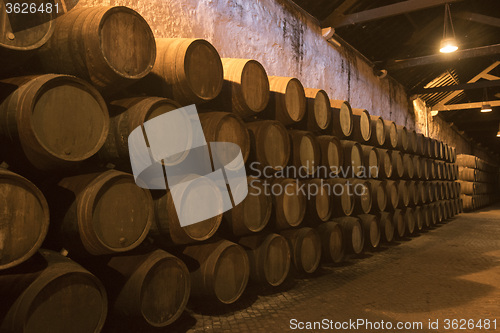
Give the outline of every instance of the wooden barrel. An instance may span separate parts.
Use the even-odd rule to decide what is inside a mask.
[[[420,203],[425,204],[429,202],[428,192],[429,193],[427,186],[428,186],[426,182],[420,181],[418,182],[416,182],[416,189],[418,198]]]
[[[464,167],[473,169],[477,169],[478,167],[478,159],[477,157],[473,155],[459,154],[456,158],[456,164],[460,167]]]
[[[352,133],[353,129],[353,114],[352,109],[350,105],[347,101],[339,100],[330,100],[330,104],[333,109],[333,115],[332,119],[333,129],[333,134],[339,138],[349,137]]]
[[[330,194],[330,186],[325,180],[321,179],[313,179],[305,181],[305,189],[308,193],[306,214],[306,221],[312,225],[328,221],[332,215],[333,211],[332,200]]]
[[[428,159],[424,157],[423,156],[420,160],[421,165],[420,168],[422,175],[421,179],[425,180],[429,180],[431,176],[430,168]]]
[[[458,181],[458,182],[460,185],[462,194],[473,195],[478,194],[476,193],[477,189],[477,183],[473,182],[462,181]]]
[[[306,116],[306,98],[304,89],[300,81],[296,78],[286,77],[270,76],[269,78],[271,97],[267,110],[267,114],[263,115],[279,121],[286,126],[300,122]]]
[[[398,188],[399,200],[399,208],[403,208],[407,207],[410,203],[410,198],[411,200],[410,193],[410,181],[400,180],[396,182]]]
[[[430,139],[430,157],[435,159],[438,158],[439,158],[439,148],[437,140],[428,138]]]
[[[389,149],[396,149],[398,145],[398,132],[396,124],[392,121],[388,120],[384,120],[384,124],[385,128],[386,138],[384,147],[388,148]]]
[[[403,178],[408,179],[413,179],[415,174],[415,168],[413,160],[411,155],[409,154],[403,154]]]
[[[103,7],[82,8],[74,9],[57,18],[56,27],[52,38],[39,50],[38,55],[43,67],[46,72],[70,74],[81,77],[89,81],[100,90],[109,91],[115,91],[144,77],[151,72],[155,63],[156,55],[156,47],[153,33],[147,23],[138,13],[131,9],[123,6],[109,7]],[[198,71],[195,76],[202,77]],[[157,59],[161,63],[163,59]]]
[[[385,149],[377,148],[376,147],[379,159],[379,164],[380,166],[378,176],[379,174],[379,178],[387,179],[392,177],[393,171],[392,156],[391,151]]]
[[[391,151],[392,171],[392,175],[391,175],[393,179],[398,179],[403,178],[403,177],[405,173],[405,166],[403,162],[403,153],[397,150],[393,150]]]
[[[363,161],[363,152],[360,144],[354,141],[346,140],[341,140],[341,145],[343,149],[344,161],[344,167],[343,171],[347,177],[363,177],[364,172]]]
[[[449,214],[449,218],[453,218],[456,215],[454,207],[452,200],[446,200],[445,205],[447,206]]]
[[[372,190],[370,182],[365,179],[348,179],[352,185],[352,189],[351,193],[353,196],[355,202],[354,207],[354,213],[359,214],[369,214],[372,209]]]
[[[204,134],[207,142],[228,142],[236,144],[240,147],[244,161],[248,159],[250,148],[250,139],[247,128],[241,119],[235,114],[224,112],[209,112],[199,114],[199,116]],[[223,160],[228,160],[224,158]]]
[[[396,181],[388,180],[387,179],[386,184],[387,208],[388,207],[391,211],[396,209],[399,205],[399,200],[400,202],[399,196],[399,192],[398,185]]]
[[[455,199],[456,205],[458,209],[458,214],[464,213],[463,212],[463,204],[461,199],[460,198],[456,198],[458,199]]]
[[[284,282],[289,273],[291,258],[290,248],[285,238],[277,234],[272,233],[267,235],[254,235],[241,238],[238,242],[245,250],[248,256],[250,267],[250,279],[259,283],[264,283],[271,286],[278,286]]]
[[[369,142],[370,145],[375,146],[381,147],[384,146],[386,139],[386,131],[384,121],[381,117],[372,115],[370,115],[372,134],[370,139]]]
[[[244,291],[247,285],[250,272],[249,259],[244,249],[239,245],[226,240],[221,239],[207,243],[191,245],[183,249],[182,254],[186,259],[184,260],[190,272],[191,290],[191,295],[195,298],[206,298],[217,301],[224,304],[231,304],[237,301]]]
[[[421,195],[419,195],[418,190],[417,183],[414,181],[407,181],[408,185],[408,191],[410,199],[410,204],[411,206],[415,206],[419,204],[420,203]]]
[[[380,236],[381,240],[387,243],[391,243],[394,239],[395,227],[394,229],[393,218],[393,213],[387,212],[380,212],[376,214],[378,222],[380,232]]]
[[[281,230],[299,226],[304,219],[306,210],[307,203],[306,197],[303,192],[300,191],[300,187],[296,179],[276,178],[270,185],[270,193],[272,194],[274,211],[271,220],[275,230]]]
[[[450,216],[449,208],[446,201],[444,200],[441,201],[437,203],[440,205],[442,213],[442,218],[443,216],[442,223],[450,218]]]
[[[352,195],[352,187],[349,193],[349,187],[353,184],[346,179],[340,178],[327,179],[330,186],[330,194],[332,199],[333,211],[333,216],[349,216],[353,214],[355,201]]]
[[[63,333],[68,332],[101,332],[107,315],[108,307],[106,292],[101,282],[93,275],[71,260],[51,251],[41,250],[30,261],[21,266],[0,275],[0,293],[2,300],[0,315],[3,319],[0,325],[0,331],[12,333],[45,332]]]
[[[184,311],[189,298],[191,286],[189,272],[185,264],[178,258],[162,250],[155,250],[150,253],[115,256],[95,265],[90,264],[89,268],[104,284],[109,294],[111,306],[110,310],[113,315],[122,320],[144,323],[153,327],[164,327],[176,321]]]
[[[50,201],[51,209],[55,212],[54,227],[60,227],[62,246],[75,256],[100,255],[124,252],[134,249],[146,238],[154,218],[154,211],[152,198],[150,192],[137,186],[132,175],[114,170],[109,170],[101,173],[86,174],[64,178],[58,184],[57,192]]]
[[[370,185],[371,189],[372,201],[372,206],[371,213],[374,213],[384,211],[388,205],[387,189],[387,185],[386,181],[373,180],[369,180]]]
[[[436,210],[437,216],[437,223],[440,223],[444,221],[444,215],[443,208],[440,202],[438,201],[439,202],[435,202],[434,205]]]
[[[436,160],[434,161],[435,175],[435,179],[437,179],[441,180],[445,179],[445,176],[444,163],[440,161]]]
[[[15,151],[8,156],[16,156],[18,151],[23,151],[24,155],[32,165],[39,169],[47,170],[62,167],[70,167],[96,154],[105,142],[109,126],[109,117],[106,105],[100,94],[87,82],[72,76],[48,74],[31,77],[24,77],[7,79],[0,82],[0,87],[5,86],[5,98],[0,98],[0,114],[4,114],[0,120],[0,137],[11,145]],[[11,162],[22,164],[17,157]]]
[[[353,118],[353,130],[351,135],[352,139],[358,142],[363,143],[367,143],[370,141],[372,134],[372,128],[370,115],[366,109],[360,109],[352,108]]]
[[[2,68],[0,72],[4,71],[9,71],[19,65],[26,60],[32,55],[32,51],[37,49],[43,45],[49,40],[53,33],[55,25],[54,18],[57,16],[55,10],[50,13],[39,11],[29,14],[29,19],[24,18],[25,13],[12,13],[8,14],[4,4],[0,16],[0,22],[5,22],[0,28],[0,57],[2,60]],[[38,8],[44,8],[45,2],[41,0],[36,0],[31,2]]]
[[[149,94],[173,99],[183,106],[211,101],[219,95],[223,87],[224,77],[222,62],[218,53],[211,43],[203,39],[183,38],[156,38],[157,55],[155,65],[151,73],[134,88]]]
[[[364,242],[364,236],[363,229],[361,225],[361,219],[354,217],[343,217],[334,219],[332,221],[338,223],[341,228],[342,232],[343,241],[345,245],[346,252],[350,253],[359,254],[363,252]]]
[[[435,207],[433,203],[429,204],[424,206],[428,209],[427,210],[429,223],[429,227],[431,227],[437,224],[437,213],[435,209]]]
[[[429,173],[430,177],[428,178],[432,180],[437,179],[436,168],[435,164],[436,165],[434,160],[430,159],[428,159]]]
[[[416,134],[416,139],[417,149],[415,153],[421,156],[425,156],[426,154],[426,146],[425,137],[423,134],[419,133]]]
[[[287,239],[291,252],[293,267],[300,273],[305,273],[309,274],[314,273],[319,266],[321,258],[321,240],[320,236],[316,230],[311,228],[302,228],[300,229],[294,229],[281,231],[282,236]]]
[[[413,210],[415,223],[415,227],[416,231],[420,231],[423,230],[425,223],[421,206],[415,206]]]
[[[475,197],[477,196],[461,195],[461,200],[464,213],[465,212],[469,212],[474,210],[477,208],[476,205],[476,201]]]
[[[340,263],[344,260],[344,244],[342,236],[342,230],[339,224],[335,222],[327,222],[322,224],[317,227],[317,231],[320,236],[321,240],[322,250],[322,259],[327,262]]]
[[[407,207],[403,209],[403,216],[405,227],[405,235],[408,236],[414,234],[416,226],[414,211],[411,207]]]
[[[296,168],[297,172],[300,177],[305,177],[313,175],[316,171],[318,166],[320,165],[321,153],[320,147],[313,133],[312,132],[296,130],[289,130],[290,140],[292,145],[290,161],[290,165]]]
[[[381,237],[378,219],[377,220],[377,216],[368,214],[362,214],[357,217],[361,220],[364,235],[365,245],[369,248],[377,248],[380,242]]]
[[[439,183],[435,181],[431,182],[427,182],[430,186],[430,195],[433,202],[436,201],[440,200],[440,186],[438,185]]]
[[[365,170],[365,174],[363,178],[379,178],[379,170],[381,169],[381,165],[380,160],[377,149],[371,146],[361,145],[362,151],[362,155],[363,165]]]
[[[200,241],[206,240],[213,236],[218,229],[221,223],[223,215],[221,214],[197,223],[182,227],[171,192],[167,191],[162,193],[159,197],[155,197],[154,204],[155,217],[153,225],[151,227],[151,234],[161,245],[188,244]],[[201,191],[206,195],[212,198],[211,202],[200,200],[198,208],[202,211],[213,211],[206,206],[219,205],[220,211],[222,211],[223,202],[222,195],[219,189],[210,179],[196,175],[188,175],[177,185],[176,194],[184,202],[192,202]],[[186,212],[181,213],[186,214]]]
[[[25,178],[21,176],[1,168],[0,169],[0,239],[0,271],[9,268],[13,267],[25,261],[35,254],[42,244],[48,231],[49,223],[49,208],[46,200],[42,193],[35,185]]]
[[[340,168],[343,167],[344,162],[344,158],[342,146],[339,139],[333,136],[323,135],[325,136],[317,136],[316,139],[320,147],[321,163],[321,168],[319,168],[318,177],[321,178],[329,178],[336,175],[340,172]]]
[[[109,111],[111,116],[109,133],[105,143],[99,153],[99,157],[105,161],[110,161],[114,163],[121,162],[129,163],[129,151],[128,138],[132,131],[146,122],[158,116],[180,108],[180,104],[170,99],[155,97],[137,97],[113,101],[109,105]],[[176,137],[180,140],[185,136],[184,133],[190,133],[192,130],[190,120],[186,118],[181,123],[180,119],[175,125],[179,133]],[[192,148],[190,140],[185,140],[181,145],[186,152]],[[181,159],[185,158],[184,154]]]
[[[290,156],[290,139],[285,127],[279,121],[259,121],[246,124],[249,131],[251,144],[250,160],[257,163],[256,167],[261,170],[267,167],[269,167],[274,170],[278,170],[284,168],[288,163]]]
[[[401,151],[403,152],[407,152],[409,147],[409,146],[408,132],[405,126],[397,125],[396,124],[398,137],[398,142],[396,148]]]
[[[332,114],[331,110],[329,97],[325,91],[320,89],[305,88],[305,94],[307,101],[307,117],[305,117],[305,124],[304,129],[314,132],[320,132],[324,131],[328,129],[331,123],[332,119]]]
[[[248,194],[244,200],[232,209],[224,213],[224,219],[223,226],[236,236],[241,236],[262,231],[267,225],[272,213],[272,199],[270,195],[266,195],[264,186],[261,179],[251,177],[247,177],[248,187]]]
[[[224,82],[220,93],[215,99],[208,103],[208,107],[232,112],[242,118],[246,118],[256,116],[266,108],[269,102],[270,96],[269,80],[265,69],[258,61],[249,59],[221,58],[223,68]]]
[[[413,130],[407,130],[408,142],[408,151],[413,154],[417,154],[418,152],[418,138],[417,133]]]
[[[464,168],[460,168],[459,171],[459,177],[458,177],[460,180],[473,182],[477,181],[477,177],[478,173],[476,169]]]
[[[392,220],[395,231],[395,233],[399,239],[403,238],[405,236],[406,228],[403,210],[399,209],[395,209],[393,213]]]
[[[414,169],[414,178],[417,179],[422,179],[423,177],[423,172],[421,159],[423,159],[420,156],[416,155],[410,155],[411,158],[413,163]]]

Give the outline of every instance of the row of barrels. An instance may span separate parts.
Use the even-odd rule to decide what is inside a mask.
[[[109,311],[114,317],[144,325],[163,327],[173,322],[182,314],[190,297],[215,300],[225,304],[234,303],[241,297],[249,281],[274,286],[281,285],[290,274],[313,273],[319,266],[321,261],[339,263],[351,254],[355,255],[377,247],[383,242],[388,243],[414,235],[456,215],[461,211],[460,199],[455,199],[380,213],[376,215],[362,214],[356,217],[342,217],[333,219],[314,228],[307,227],[285,230],[278,233],[258,234],[239,238],[234,242],[223,239],[218,239],[177,249],[177,257],[162,250],[145,251],[121,256],[94,258],[90,261],[81,260],[81,265],[52,251],[40,250],[27,262],[0,275],[0,293],[3,299],[0,314],[3,319],[0,328],[2,332],[30,332],[44,327],[50,332],[98,332],[102,329]],[[65,304],[66,310],[60,311],[60,304]]]
[[[496,173],[491,173],[479,170],[480,169],[475,169],[463,167],[459,167],[459,173],[458,177],[460,180],[472,182],[483,183],[494,183],[497,181],[498,177],[498,172]]]
[[[292,172],[300,169],[302,177],[315,176],[322,178],[330,178],[338,175],[365,178],[397,179],[401,178],[427,180],[431,179],[454,180],[458,178],[458,170],[455,164],[423,157],[415,154],[403,153],[398,150],[392,150],[365,145],[351,140],[339,140],[336,136],[328,135],[316,135],[312,132],[300,130],[287,130],[280,122],[268,120],[245,123],[250,133],[250,147],[249,162],[256,162],[256,166],[250,170],[258,169],[260,176],[267,167],[271,174],[288,166],[293,166]],[[239,143],[241,147],[249,147],[244,138],[246,136],[242,134]],[[202,124],[205,117],[212,117],[213,113],[202,114]],[[239,125],[238,129],[240,133],[244,133],[245,129]],[[229,137],[219,132],[221,137]],[[207,131],[211,134],[212,130],[207,127]]]
[[[473,155],[461,154],[457,156],[457,164],[459,167],[459,173],[458,177],[461,185],[461,196],[465,211],[473,211],[482,208],[491,204],[497,200],[499,194],[498,189],[499,170],[489,163]]]
[[[461,167],[467,168],[476,169],[487,172],[492,172],[494,173],[498,171],[498,167],[478,157],[473,155],[463,154],[458,154],[457,156],[456,163]]]
[[[19,264],[31,257],[44,242],[47,247],[57,250],[64,248],[74,256],[104,255],[129,251],[140,245],[149,234],[163,245],[181,245],[206,240],[213,236],[224,220],[222,229],[239,236],[262,231],[271,220],[272,230],[281,230],[298,226],[305,220],[310,223],[327,221],[332,216],[352,215],[358,213],[370,213],[424,204],[440,200],[455,199],[461,192],[459,183],[448,181],[418,181],[332,178],[327,180],[319,179],[300,180],[285,178],[264,181],[248,177],[248,195],[245,200],[229,212],[188,227],[181,227],[170,192],[152,195],[150,191],[137,187],[131,174],[113,170],[67,177],[45,188],[43,193],[32,183],[22,176],[0,168],[0,184],[4,197],[3,214],[8,220],[0,226],[2,233],[2,256],[0,260],[0,269],[7,269]],[[197,187],[205,184],[195,181],[191,184],[194,195]],[[300,189],[307,185],[307,194]],[[31,230],[30,236],[26,236],[26,230]]]
[[[472,182],[459,180],[460,181],[456,181],[461,184],[461,192],[462,194],[471,195],[490,194],[495,193],[498,189],[497,185],[493,183]]]
[[[469,212],[477,210],[488,206],[498,201],[498,195],[486,194],[482,194],[470,195],[462,194],[461,199],[463,202],[464,211]]]

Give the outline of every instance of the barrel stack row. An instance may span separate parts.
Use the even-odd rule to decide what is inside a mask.
[[[498,200],[499,195],[498,191],[499,171],[498,167],[491,164],[473,155],[461,154],[457,156],[457,164],[459,167],[459,182],[461,185],[461,198],[462,198],[465,211],[473,211],[489,205]]]
[[[249,283],[279,286],[289,277],[313,273],[322,262],[339,263],[349,255],[414,234],[462,212],[455,149],[361,109],[351,108],[348,101],[331,99],[324,90],[304,87],[296,77],[270,76],[257,60],[222,58],[211,44],[204,39],[155,38],[148,24],[137,12],[125,7],[76,8],[50,22],[31,22],[32,34],[12,34],[18,39],[0,41],[0,54],[11,66],[0,68],[0,141],[0,195],[2,202],[0,220],[0,332],[24,332],[52,324],[50,332],[70,332],[78,325],[81,332],[100,332],[106,320],[119,319],[160,328],[177,321],[191,297],[226,304],[237,302]],[[231,211],[187,227],[181,227],[170,191],[151,191],[138,187],[131,172],[128,137],[133,130],[157,116],[190,104],[196,104],[206,140],[239,144],[247,167],[249,196]],[[196,196],[207,180],[199,177],[185,188],[185,195]],[[175,130],[184,133],[191,131],[190,122],[180,120]],[[363,194],[349,194],[348,184],[362,186]],[[188,152],[192,143],[186,139],[184,146]],[[26,66],[19,62],[31,58]],[[180,163],[186,155],[171,163]]]

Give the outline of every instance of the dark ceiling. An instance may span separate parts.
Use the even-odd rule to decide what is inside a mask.
[[[450,7],[456,36],[460,49],[456,54],[467,49],[474,49],[467,56],[460,54],[460,58],[452,61],[441,61],[444,57],[438,53],[439,43],[443,36],[444,16],[444,1],[436,0],[423,0],[419,3],[436,3],[436,6],[399,14],[384,18],[367,19],[363,22],[341,26],[337,26],[343,17],[352,17],[358,13],[360,18],[370,10],[380,7],[402,3],[409,8],[419,1],[387,0],[292,0],[320,21],[323,27],[334,26],[336,34],[359,51],[376,65],[377,70],[387,69],[390,75],[404,85],[410,95],[419,95],[432,107],[443,103],[448,104],[478,102],[482,102],[486,95],[490,101],[500,99],[500,84],[482,78],[476,81],[490,86],[465,90],[447,102],[445,98],[453,92],[441,92],[422,95],[422,88],[447,86],[467,83],[488,67],[500,59],[500,47],[489,47],[484,53],[485,47],[500,44],[500,0],[450,0]],[[493,113],[481,113],[478,108],[439,112],[438,116],[455,125],[458,131],[464,132],[466,136],[500,153],[500,138],[496,138],[500,120],[500,107],[493,107]],[[411,66],[397,69],[393,68],[396,60],[412,59],[435,55],[427,65]],[[491,80],[500,79],[500,65],[489,72]],[[331,18],[332,14],[338,17]]]

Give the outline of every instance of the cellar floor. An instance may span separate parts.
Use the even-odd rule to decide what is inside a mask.
[[[319,321],[326,319],[341,322],[360,319],[376,322],[422,322],[422,329],[371,330],[364,327],[337,331],[350,332],[483,332],[479,327],[469,330],[446,330],[446,319],[474,319],[477,325],[479,319],[497,319],[497,330],[500,331],[500,204],[474,213],[463,214],[411,239],[400,241],[365,254],[362,258],[352,258],[341,266],[323,266],[318,272],[305,278],[289,278],[285,284],[277,289],[265,289],[251,284],[236,304],[223,307],[210,304],[191,304],[189,308],[175,324],[159,332],[276,332],[299,331],[290,329],[290,319],[305,322]],[[128,332],[131,327],[107,327],[106,332]],[[429,318],[433,322],[439,320],[439,330],[428,329]],[[303,330],[309,332],[319,330]]]

